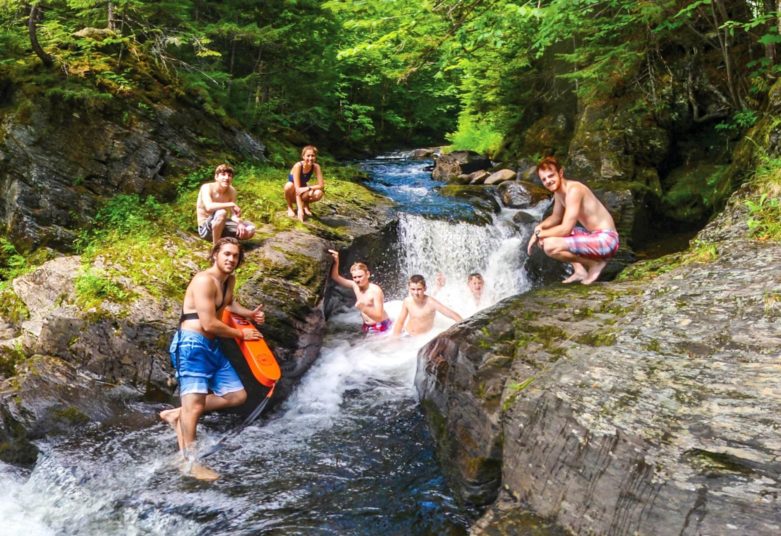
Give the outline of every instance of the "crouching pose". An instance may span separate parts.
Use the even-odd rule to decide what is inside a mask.
[[[197,197],[196,208],[199,235],[206,240],[211,240],[215,245],[221,237],[234,237],[240,240],[249,239],[254,235],[256,228],[251,222],[240,219],[241,210],[237,203],[237,192],[232,185],[234,174],[233,168],[227,164],[221,164],[215,169],[214,182],[205,184],[201,188]]]
[[[536,226],[527,247],[527,251],[530,255],[534,244],[539,245],[547,255],[555,259],[572,264],[573,274],[562,282],[569,283],[579,281],[587,285],[596,281],[607,264],[607,260],[615,254],[619,246],[619,237],[612,217],[606,208],[586,185],[576,181],[565,179],[563,169],[554,157],[546,157],[537,165],[537,172],[544,186],[554,194],[554,205],[552,214]],[[579,222],[586,230],[575,227]]]
[[[287,205],[288,216],[298,218],[302,223],[306,216],[312,216],[310,208],[311,203],[319,201],[323,198],[325,190],[324,181],[321,166],[316,163],[317,153],[317,148],[311,145],[304,147],[301,154],[302,160],[291,168],[287,182],[284,187],[284,194]],[[317,184],[308,184],[314,175]]]

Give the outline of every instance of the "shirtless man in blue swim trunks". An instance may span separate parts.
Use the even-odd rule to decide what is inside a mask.
[[[247,395],[242,382],[221,349],[217,337],[257,340],[262,336],[255,328],[235,329],[220,321],[222,310],[226,307],[231,311],[259,324],[264,322],[265,318],[261,305],[252,310],[245,308],[234,299],[235,278],[233,274],[243,260],[243,252],[239,243],[235,238],[226,237],[219,240],[213,247],[209,256],[212,266],[196,275],[186,290],[179,328],[170,345],[171,360],[178,377],[181,402],[181,407],[160,412],[160,417],[175,429],[180,450],[187,461],[192,462],[195,456],[196,427],[200,416],[205,412],[239,406],[246,401]]]
[[[563,262],[571,263],[573,267],[573,274],[562,282],[566,283],[579,282],[587,285],[596,281],[609,260],[619,248],[619,237],[612,217],[606,208],[585,184],[565,178],[563,169],[554,157],[545,157],[537,166],[537,172],[544,186],[554,194],[554,202],[553,213],[536,226],[527,247],[529,255],[535,244],[539,245],[547,255]],[[586,230],[575,227],[579,222]]]
[[[316,162],[318,149],[314,146],[308,144],[301,152],[301,161],[296,163],[291,169],[284,187],[284,194],[287,205],[287,212],[289,217],[297,217],[302,223],[306,216],[311,216],[310,204],[323,198],[325,189],[323,176],[321,167]],[[316,183],[311,179],[316,178]]]
[[[339,285],[353,290],[356,297],[355,307],[360,311],[363,320],[362,329],[363,334],[381,333],[389,330],[391,326],[391,321],[384,308],[384,295],[380,286],[369,281],[371,275],[365,263],[355,262],[350,269],[352,280],[342,277],[339,273],[339,253],[334,250],[328,250],[334,261],[331,271],[331,278]]]

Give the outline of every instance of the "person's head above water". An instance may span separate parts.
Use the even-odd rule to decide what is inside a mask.
[[[481,295],[484,285],[484,280],[482,274],[475,272],[468,275],[468,285],[473,294],[477,295]]]
[[[427,289],[425,279],[422,275],[416,274],[409,277],[408,287],[409,293],[413,298],[417,300],[421,300],[425,295]]]
[[[362,289],[366,288],[369,284],[370,272],[366,264],[362,262],[356,262],[351,265],[350,270],[351,276],[353,281]]]

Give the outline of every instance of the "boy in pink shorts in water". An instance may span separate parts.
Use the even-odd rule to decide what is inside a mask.
[[[540,246],[548,256],[573,265],[573,274],[562,282],[569,283],[579,281],[587,285],[595,282],[607,264],[607,260],[615,254],[619,246],[619,239],[612,216],[587,186],[579,182],[565,179],[563,169],[554,157],[550,156],[544,158],[537,166],[537,172],[544,186],[555,195],[553,213],[536,226],[527,247],[529,255],[535,244]],[[576,228],[578,223],[584,228]]]

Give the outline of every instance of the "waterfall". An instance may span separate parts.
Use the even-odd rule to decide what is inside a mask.
[[[532,288],[532,282],[524,269],[524,263],[527,257],[526,248],[533,224],[516,224],[512,218],[518,210],[504,210],[495,216],[492,225],[478,225],[469,223],[430,219],[416,214],[402,213],[399,217],[399,236],[401,252],[401,264],[400,269],[405,277],[415,274],[422,274],[426,279],[428,288],[436,297],[462,314],[470,314],[476,310],[493,304],[506,297],[528,291]],[[468,275],[477,272],[484,277],[483,299],[477,305],[467,286]],[[437,273],[445,274],[446,284],[439,292],[434,286]],[[534,208],[534,217],[540,217],[547,204]]]

